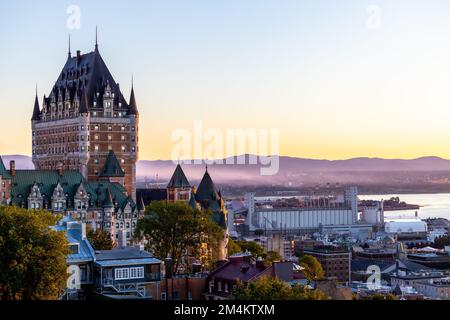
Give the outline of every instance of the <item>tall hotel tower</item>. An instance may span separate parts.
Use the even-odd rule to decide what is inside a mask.
[[[101,56],[96,42],[94,52],[82,54],[78,50],[75,57],[71,55],[70,46],[67,60],[48,97],[44,96],[41,109],[36,92],[35,104],[31,121],[32,127],[32,158],[36,169],[45,170],[56,170],[61,167],[66,170],[78,170],[89,181],[103,180],[109,174],[102,172],[107,157],[112,149],[119,162],[121,167],[125,174],[123,180],[124,186],[130,196],[136,202],[136,163],[138,159],[138,122],[139,116],[132,84],[130,99],[126,101]]]

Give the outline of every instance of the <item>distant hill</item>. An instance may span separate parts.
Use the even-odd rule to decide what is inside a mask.
[[[435,180],[450,178],[446,175],[442,178],[440,172],[450,172],[450,160],[443,159],[438,157],[424,157],[410,160],[398,159],[364,158],[356,158],[345,160],[319,160],[288,157],[280,157],[279,172],[273,176],[260,176],[260,165],[221,165],[215,164],[209,166],[209,171],[217,183],[243,185],[273,185],[300,186],[333,183],[353,183],[361,185],[383,184],[392,185],[404,183],[418,183],[422,181],[431,183]],[[169,180],[176,165],[171,160],[140,160],[137,165],[137,181],[159,182],[164,183]],[[190,165],[182,164],[183,168],[189,180],[193,183],[197,183],[201,178],[205,169],[205,164]],[[17,169],[32,169],[33,165],[30,157],[21,155],[12,155],[10,156],[2,156],[6,167],[9,167],[9,160],[15,159]]]

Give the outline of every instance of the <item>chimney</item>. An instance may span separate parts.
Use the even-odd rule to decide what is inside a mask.
[[[264,264],[264,260],[260,257],[259,256],[256,262],[256,268],[260,269],[264,269],[265,268]]]
[[[77,64],[80,64],[81,60],[81,51],[79,50],[77,50]]]
[[[164,260],[165,270],[165,276],[167,279],[171,279],[172,277],[172,259],[169,257]]]
[[[58,162],[57,167],[57,171],[59,176],[63,176],[63,164],[60,162]]]
[[[10,175],[14,177],[16,173],[15,162],[15,160],[11,160],[10,163]]]
[[[85,240],[86,238],[86,223],[81,223],[81,234],[82,240]]]

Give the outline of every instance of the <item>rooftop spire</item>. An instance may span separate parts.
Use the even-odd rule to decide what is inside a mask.
[[[130,114],[136,115],[138,114],[137,105],[135,98],[134,89],[134,80],[132,75],[131,84],[131,91],[130,98],[129,102]]]
[[[34,106],[32,118],[32,120],[40,120],[40,109],[38,100],[37,85],[36,83],[36,92]]]
[[[69,33],[68,40],[68,58],[71,58],[71,40],[70,35]]]
[[[98,51],[98,28],[96,24],[95,37],[95,50]]]

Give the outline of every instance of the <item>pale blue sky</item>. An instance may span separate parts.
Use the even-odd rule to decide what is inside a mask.
[[[194,120],[204,120],[204,127],[235,128],[280,128],[281,154],[305,157],[339,159],[359,156],[410,157],[434,155],[450,158],[450,89],[450,2],[445,0],[344,0],[340,1],[330,0],[248,0],[110,1],[7,1],[0,5],[0,111],[8,114],[8,121],[0,126],[0,154],[22,153],[30,154],[30,125],[35,83],[38,83],[40,98],[50,90],[66,59],[68,33],[72,38],[72,53],[79,49],[83,52],[93,50],[95,25],[99,27],[99,45],[101,54],[128,98],[131,74],[134,73],[136,93],[141,114],[141,159],[170,158],[171,131],[181,127],[190,129]],[[66,9],[72,3],[81,8],[81,29],[68,30]],[[367,28],[368,5],[377,5],[381,10],[381,28],[374,30]],[[22,132],[11,139],[11,132],[18,129]]]

